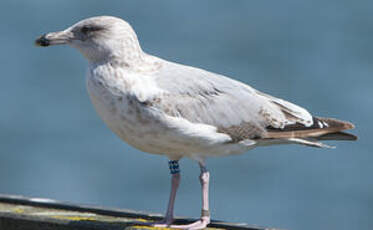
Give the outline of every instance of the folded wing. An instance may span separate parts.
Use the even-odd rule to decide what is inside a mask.
[[[157,72],[152,76],[157,84],[157,86],[161,88],[163,93],[151,99],[154,106],[171,116],[180,117],[194,123],[198,123],[207,124],[216,127],[217,131],[228,134],[231,138],[231,142],[238,142],[247,139],[254,139],[260,141],[272,139],[283,139],[292,142],[309,145],[319,139],[338,139],[343,134],[324,136],[331,133],[337,133],[344,129],[348,129],[354,127],[349,123],[344,123],[340,121],[329,119],[324,119],[312,117],[308,111],[294,104],[278,98],[273,97],[258,91],[244,84],[221,75],[216,74],[200,69],[164,61],[161,70]]]

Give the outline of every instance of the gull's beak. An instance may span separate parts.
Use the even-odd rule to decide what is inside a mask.
[[[70,31],[66,30],[65,31],[53,32],[45,34],[41,36],[37,39],[35,41],[35,45],[39,46],[48,47],[46,46],[57,45],[66,44],[73,39],[73,35]]]

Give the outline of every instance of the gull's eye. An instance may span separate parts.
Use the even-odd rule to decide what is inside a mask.
[[[102,29],[103,28],[96,26],[92,26],[86,25],[82,27],[81,27],[80,31],[82,31],[80,32],[86,35],[91,32],[96,31],[98,31]]]
[[[86,35],[86,33],[87,35],[90,30],[91,32],[91,30],[89,26],[84,26],[81,28],[81,32]]]

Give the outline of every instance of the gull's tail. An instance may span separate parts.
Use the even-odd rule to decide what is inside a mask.
[[[351,129],[355,127],[352,123],[331,118],[327,118],[313,117],[313,125],[308,127],[297,123],[295,124],[289,125],[282,129],[268,128],[267,130],[267,134],[265,139],[281,139],[288,142],[294,143],[301,144],[314,147],[332,147],[318,141],[327,140],[344,140],[353,141],[357,140],[357,136],[341,131]]]

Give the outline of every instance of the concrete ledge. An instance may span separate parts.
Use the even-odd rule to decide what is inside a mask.
[[[162,216],[158,214],[150,214],[128,210],[116,209],[110,209],[106,208],[71,204],[48,199],[34,198],[27,198],[19,196],[5,195],[0,195],[0,229],[3,230],[112,230],[157,229],[170,229],[168,228],[156,228],[143,225],[162,219]],[[213,220],[207,229],[252,230],[276,230],[273,228],[269,228],[224,222]],[[193,221],[192,219],[178,218],[176,223],[183,224]]]

